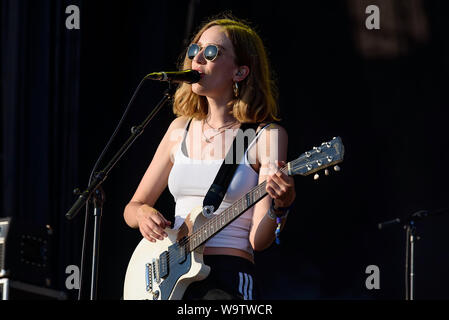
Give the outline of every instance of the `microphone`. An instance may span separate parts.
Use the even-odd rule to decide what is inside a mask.
[[[195,70],[183,70],[185,71],[163,72],[156,72],[148,74],[144,79],[149,79],[154,80],[161,81],[180,82],[195,83],[200,81],[201,77],[199,72]]]
[[[414,213],[413,213],[406,218],[402,220],[398,218],[384,222],[378,224],[378,229],[380,230],[386,227],[398,224],[402,222],[407,222],[418,221],[423,219],[427,217],[442,215],[442,214],[449,213],[449,208],[441,208],[433,211],[421,210]]]

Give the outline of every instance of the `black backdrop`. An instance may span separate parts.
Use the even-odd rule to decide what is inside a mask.
[[[406,216],[421,209],[433,210],[449,206],[446,163],[448,159],[447,111],[448,37],[443,1],[401,1],[394,9],[385,1],[312,1],[295,4],[291,2],[229,1],[30,1],[2,0],[1,10],[2,189],[2,215],[39,228],[48,224],[52,226],[54,247],[51,263],[52,288],[65,291],[74,299],[77,292],[65,290],[65,266],[80,263],[83,211],[71,222],[63,217],[75,200],[71,190],[85,187],[92,167],[115,127],[140,80],[150,71],[175,70],[178,57],[195,28],[207,17],[229,9],[237,17],[251,20],[265,42],[279,86],[283,125],[289,132],[289,158],[293,158],[316,145],[337,135],[342,137],[346,150],[342,171],[316,181],[311,177],[297,177],[297,206],[282,234],[283,243],[256,254],[257,270],[263,295],[266,299],[404,299],[405,231],[399,226],[382,231],[377,230],[377,223]],[[170,107],[165,107],[119,163],[104,184],[106,199],[102,223],[98,298],[119,300],[128,261],[140,238],[139,232],[126,227],[122,214],[173,116]],[[416,299],[448,298],[449,236],[447,229],[449,214],[419,222],[418,231],[421,238],[416,247]],[[151,82],[144,85],[106,160],[129,135],[130,127],[141,122],[161,97],[165,84]],[[381,9],[381,30],[365,30],[365,7],[376,3]],[[78,4],[81,12],[81,30],[66,30],[65,25],[65,7]],[[380,290],[368,290],[365,286],[367,265],[377,265],[380,270]],[[165,191],[156,207],[172,219],[173,198]],[[407,25],[426,31],[420,41],[405,32]],[[398,50],[380,50],[389,38]],[[407,8],[421,12],[425,23],[407,12]],[[29,276],[19,280],[41,284],[41,280]],[[369,39],[373,47],[367,50],[365,45]]]

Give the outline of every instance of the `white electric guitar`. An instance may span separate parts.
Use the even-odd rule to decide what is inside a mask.
[[[211,268],[203,263],[203,250],[205,242],[267,195],[265,182],[262,182],[221,213],[208,218],[203,215],[202,207],[195,208],[189,214],[179,229],[175,230],[166,227],[165,232],[169,235],[163,240],[157,240],[153,243],[144,238],[140,241],[131,258],[127,269],[124,284],[124,300],[181,300],[189,284],[207,278]],[[343,161],[344,149],[341,139],[337,137],[303,154],[298,158],[286,164],[281,170],[288,175],[301,175],[305,176]],[[338,166],[334,166],[335,170],[339,170]]]

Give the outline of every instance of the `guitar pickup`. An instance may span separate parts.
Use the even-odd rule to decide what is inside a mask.
[[[159,257],[159,262],[158,260],[159,266],[159,277],[161,278],[165,278],[168,276],[169,270],[169,258],[168,251],[164,251]]]
[[[170,255],[169,253],[173,254],[172,255],[171,259],[179,264],[181,264],[186,261],[187,257],[186,255],[187,249],[186,240],[185,236],[178,241],[169,247],[168,250],[167,255],[165,256],[168,261],[170,259]]]
[[[181,264],[186,260],[186,250],[185,237],[183,237],[176,243],[169,247],[169,251],[176,253],[175,256],[177,258],[175,258],[178,263]]]
[[[158,259],[153,259],[152,265],[153,273],[153,278],[154,280],[158,285],[160,282],[159,263]]]

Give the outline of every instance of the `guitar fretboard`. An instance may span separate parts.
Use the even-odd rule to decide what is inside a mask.
[[[232,205],[219,214],[215,215],[189,236],[187,247],[187,251],[192,251],[201,245],[218,232],[254,205],[268,193],[265,191],[266,183],[264,180],[263,182],[256,186]],[[285,173],[287,172],[287,167],[285,166],[280,170]]]

